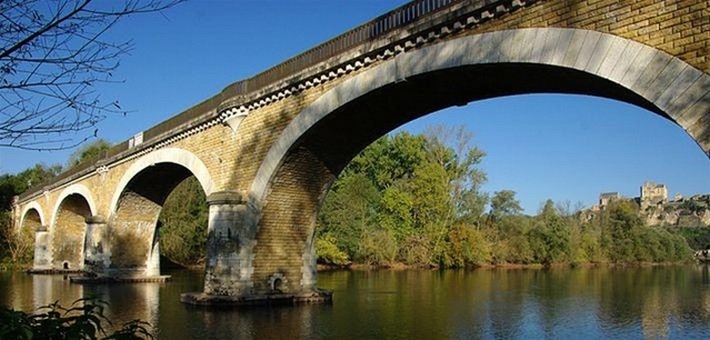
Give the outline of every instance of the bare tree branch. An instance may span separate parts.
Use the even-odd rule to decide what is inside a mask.
[[[106,33],[122,19],[136,14],[160,12],[185,0],[131,0],[117,1],[77,0],[0,0],[0,146],[34,150],[53,150],[71,148],[94,136],[96,132],[95,125],[110,114],[126,114],[115,101],[104,101],[95,90],[96,84],[118,82],[112,79],[112,72],[118,68],[120,58],[132,49],[131,42],[115,42],[106,38]]]

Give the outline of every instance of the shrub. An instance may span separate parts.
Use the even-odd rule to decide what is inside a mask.
[[[149,331],[150,323],[138,320],[134,320],[126,323],[119,329],[107,336],[103,323],[112,324],[103,313],[108,302],[89,298],[76,300],[69,308],[61,307],[58,302],[41,307],[33,314],[17,311],[0,306],[0,339],[97,339],[97,335],[103,336],[102,339],[152,339],[153,335]]]

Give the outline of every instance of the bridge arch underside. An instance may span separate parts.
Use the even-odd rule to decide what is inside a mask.
[[[665,112],[638,94],[610,80],[579,70],[551,65],[527,63],[498,63],[460,66],[421,74],[389,83],[350,100],[327,113],[315,113],[308,108],[301,113],[314,113],[317,118],[303,120],[300,127],[293,123],[294,130],[282,133],[282,140],[288,139],[288,134],[300,129],[291,140],[267,181],[263,191],[252,190],[252,198],[261,208],[257,224],[252,276],[255,292],[268,291],[269,278],[278,273],[283,273],[290,285],[289,290],[310,290],[316,285],[315,272],[314,236],[316,216],[326,192],[337,176],[356,154],[382,135],[412,120],[447,107],[464,105],[472,101],[517,94],[546,93],[584,94],[615,99],[636,105],[672,120]]]
[[[19,232],[20,241],[31,249],[36,249],[35,244],[39,247],[44,248],[46,252],[48,244],[48,240],[46,236],[46,232],[42,235],[44,236],[40,241],[39,236],[42,230],[42,218],[39,211],[35,208],[28,208],[22,217]],[[33,257],[33,266],[36,267],[38,258],[35,250],[32,253]],[[49,264],[45,258],[42,265],[46,266]]]
[[[121,193],[114,212],[109,223],[110,265],[108,270],[112,276],[141,277],[152,277],[160,275],[160,258],[158,228],[158,219],[164,203],[168,196],[178,184],[193,175],[191,171],[180,165],[173,163],[157,163],[139,172],[130,180]]]
[[[67,196],[61,201],[55,214],[53,225],[50,230],[52,237],[51,247],[52,269],[77,270],[83,269],[83,261],[84,241],[86,226],[86,219],[92,215],[92,211],[86,198],[80,194],[75,193]],[[41,242],[38,241],[37,247],[41,246]]]

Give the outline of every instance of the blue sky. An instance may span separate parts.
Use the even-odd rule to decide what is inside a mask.
[[[677,192],[687,195],[710,192],[710,161],[683,130],[669,121],[636,106],[602,98],[553,94],[549,95],[527,95],[486,100],[434,113],[400,127],[416,133],[433,124],[464,124],[475,134],[474,142],[488,154],[482,166],[490,179],[483,189],[491,192],[503,189],[514,189],[527,213],[535,213],[544,199],[567,200],[588,206],[596,202],[599,192],[617,191],[626,196],[636,196],[643,181],[648,180],[666,184],[672,194]],[[110,117],[99,125],[99,136],[117,143],[170,117],[215,94],[234,81],[251,76],[406,2],[377,0],[343,1],[324,0],[256,1],[232,0],[193,0],[161,14],[129,18],[109,33],[117,40],[133,40],[135,47],[131,54],[122,59],[116,78],[126,80],[120,84],[104,85],[100,89],[105,100],[118,100],[123,108],[133,110],[125,117]],[[49,164],[64,163],[72,151],[50,152],[33,152],[0,148],[0,173],[15,173],[39,162]]]

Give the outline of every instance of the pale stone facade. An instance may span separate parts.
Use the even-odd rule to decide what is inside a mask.
[[[668,190],[664,184],[657,184],[651,181],[647,181],[640,187],[640,203],[642,210],[650,206],[655,205],[666,203],[668,200]]]

